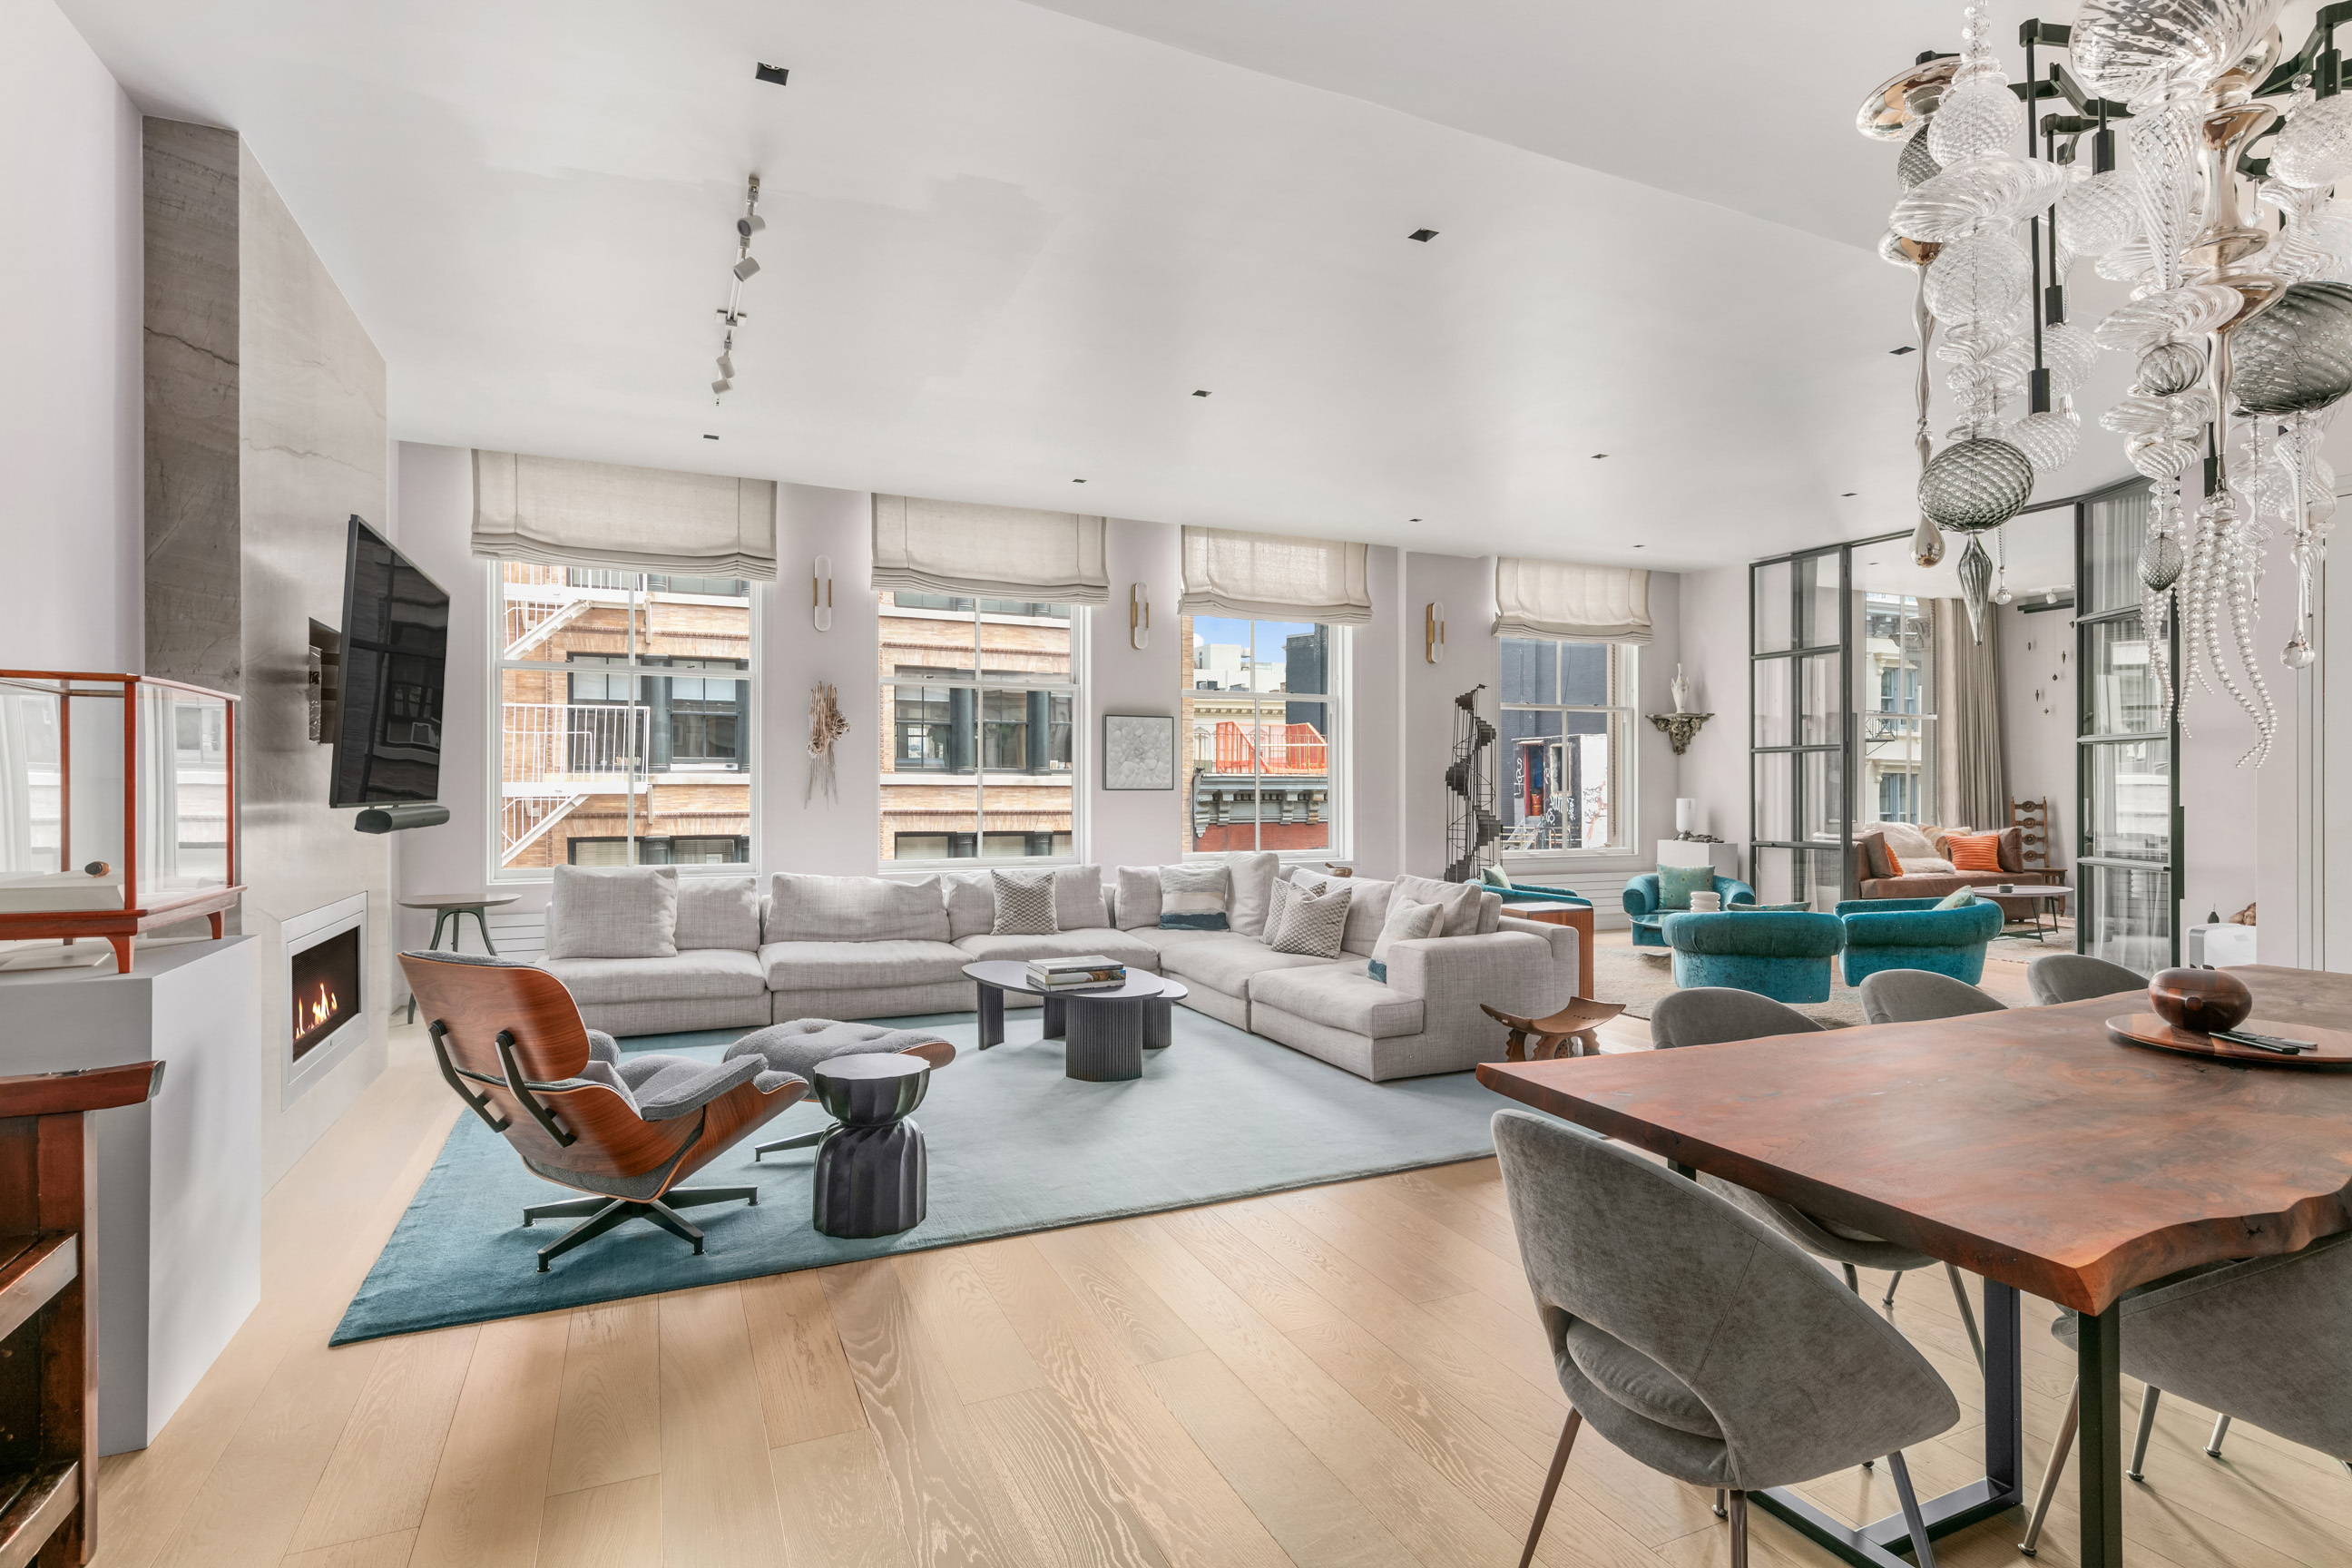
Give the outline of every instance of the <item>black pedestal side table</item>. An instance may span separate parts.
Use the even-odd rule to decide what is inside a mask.
[[[457,951],[461,944],[462,920],[469,914],[475,919],[486,953],[498,956],[487,925],[486,912],[488,908],[501,908],[518,901],[519,894],[485,894],[437,895],[418,895],[400,900],[401,907],[410,909],[430,909],[436,911],[436,921],[426,951],[436,951],[446,924],[451,942],[451,951]],[[413,994],[408,1002],[408,1023],[415,1023],[415,1003]]]
[[[1180,981],[1131,970],[1123,984],[1115,988],[1049,993],[1029,982],[1025,962],[985,961],[966,965],[963,972],[978,984],[980,1049],[988,1049],[1004,1040],[1004,992],[1011,991],[1040,995],[1043,1005],[1042,1039],[1066,1039],[1066,1077],[1088,1081],[1116,1081],[1141,1077],[1144,1050],[1167,1047],[1172,1040],[1172,1004],[1190,994]]]
[[[819,1144],[814,1160],[812,1223],[817,1232],[839,1237],[870,1237],[901,1233],[922,1222],[927,1209],[927,1152],[922,1131],[908,1116],[924,1100],[931,1068],[923,1058],[894,1052],[836,1056],[813,1069],[817,1100],[838,1121]]]

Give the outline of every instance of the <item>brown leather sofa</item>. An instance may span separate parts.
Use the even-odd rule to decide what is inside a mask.
[[[1864,833],[1856,838],[1859,896],[1865,900],[1940,898],[1963,887],[1984,889],[2004,883],[2042,885],[2064,882],[2063,871],[2024,868],[2021,829],[2013,827],[2001,831],[1998,854],[2004,869],[1998,871],[1916,872],[1897,876],[1876,875],[1889,867],[1882,833]],[[2032,921],[2037,909],[2037,900],[1993,898],[2008,921]],[[1938,834],[1938,847],[1945,847]]]

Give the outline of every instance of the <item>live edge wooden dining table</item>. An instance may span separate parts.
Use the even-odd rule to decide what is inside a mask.
[[[1687,1048],[1480,1066],[1479,1080],[1498,1092],[1603,1134],[1955,1264],[1982,1277],[1986,1364],[1983,1478],[1926,1505],[1931,1535],[1944,1535],[2021,1503],[2021,1290],[2080,1311],[2082,1568],[2118,1568],[2123,1562],[2118,1299],[2133,1288],[2202,1263],[2291,1252],[2352,1226],[2352,1071],[2231,1065],[2115,1042],[2103,1021],[2146,1007],[2144,996],[2129,994],[1916,1024],[1868,1026]],[[2352,976],[2255,965],[2232,970],[2252,987],[2256,1021],[2326,1027],[2352,1026]],[[1843,1560],[1868,1568],[1908,1568],[1893,1549],[1908,1542],[1900,1514],[1855,1529],[1785,1489],[1755,1497],[1761,1505]]]

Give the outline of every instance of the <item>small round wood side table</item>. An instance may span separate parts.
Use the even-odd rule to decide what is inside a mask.
[[[838,1122],[819,1142],[814,1168],[812,1225],[820,1234],[852,1238],[895,1235],[912,1228],[925,1218],[927,1204],[927,1147],[920,1128],[908,1118],[925,1098],[931,1067],[920,1058],[897,1053],[866,1053],[835,1057],[815,1066],[813,1082],[820,1103]]]
[[[420,895],[398,900],[404,909],[433,909],[437,914],[426,951],[437,951],[445,925],[448,928],[453,952],[459,948],[462,918],[469,913],[476,921],[487,953],[497,957],[497,950],[487,928],[486,909],[507,906],[518,901],[519,894],[470,894],[444,896]],[[408,1023],[415,1022],[415,1000],[412,992],[408,1005]]]

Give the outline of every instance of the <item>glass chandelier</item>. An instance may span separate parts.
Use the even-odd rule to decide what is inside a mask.
[[[2029,500],[2035,478],[2072,459],[2082,434],[2072,399],[2101,351],[2129,354],[2137,367],[2129,393],[2098,418],[2150,485],[2149,522],[2139,565],[2143,623],[2166,721],[2188,684],[2225,690],[2252,721],[2257,736],[2240,763],[2260,765],[2275,737],[2276,711],[2254,645],[2264,542],[2287,536],[2298,582],[2296,627],[2281,658],[2291,669],[2313,663],[2314,587],[2336,501],[2320,439],[2352,383],[2352,202],[2335,199],[2336,184],[2352,180],[2352,97],[2341,96],[2341,59],[2324,25],[2291,57],[2275,25],[2284,0],[2085,0],[2073,26],[2025,23],[2026,81],[2012,87],[1993,54],[1987,7],[1968,7],[1958,56],[1927,54],[1872,93],[1858,121],[1864,135],[1900,143],[1898,199],[1880,254],[1918,272],[1914,325],[1923,361],[1939,326],[1955,420],[1939,451],[1930,438],[1927,365],[1916,386],[1920,517],[1913,552],[1923,566],[1941,559],[1945,531],[1969,534],[1958,578],[1979,641],[1992,574],[1979,535],[2003,523]],[[2082,258],[2133,294],[2090,331],[2065,320],[2065,279]],[[2117,168],[2113,121],[2124,125],[2132,166]],[[2035,71],[2036,48],[2064,49],[2043,80]],[[2169,635],[2177,616],[2184,669],[2169,668]],[[2095,153],[2087,172],[2074,154],[2087,133]]]

